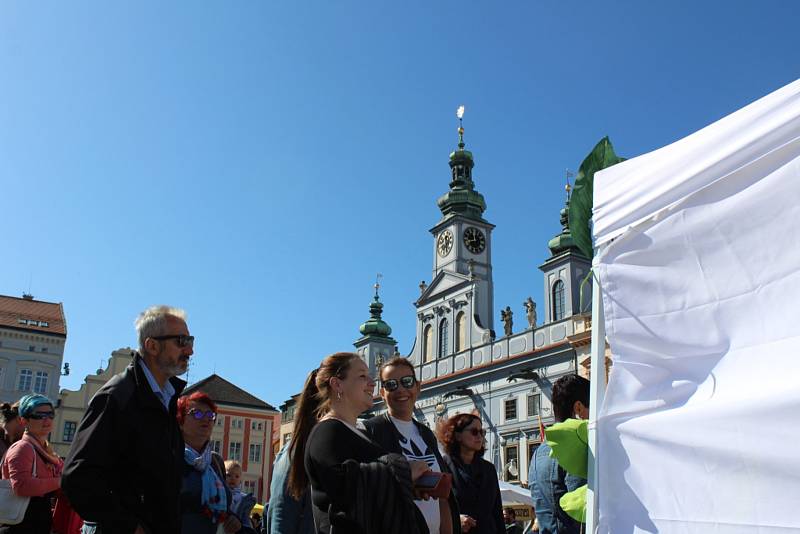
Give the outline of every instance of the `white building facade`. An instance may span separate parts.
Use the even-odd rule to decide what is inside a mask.
[[[583,341],[585,329],[591,324],[586,311],[591,309],[591,284],[586,282],[581,293],[580,287],[590,270],[590,262],[575,246],[569,231],[566,207],[561,212],[562,231],[548,243],[552,255],[539,267],[544,275],[545,301],[539,310],[543,324],[539,324],[531,301],[522,294],[515,312],[517,329],[503,321],[501,337],[496,333],[494,301],[491,257],[493,225],[483,217],[486,206],[483,196],[476,190],[472,175],[474,164],[472,152],[465,150],[461,128],[458,149],[450,154],[451,177],[448,191],[437,201],[443,217],[432,227],[433,274],[430,284],[420,283],[420,295],[415,303],[417,319],[416,338],[408,357],[413,363],[422,382],[422,390],[417,405],[416,418],[434,428],[438,420],[460,413],[473,412],[480,414],[487,436],[486,459],[495,464],[502,480],[526,484],[530,455],[541,442],[540,423],[546,426],[554,422],[550,397],[553,383],[565,374],[575,374],[582,370],[573,340]],[[361,328],[373,323],[367,330],[374,335],[363,337],[356,342],[356,349],[372,369],[377,368],[395,343],[388,335],[392,331],[381,319],[379,310]],[[383,410],[382,402],[376,401],[375,411]],[[375,328],[376,320],[386,327]]]

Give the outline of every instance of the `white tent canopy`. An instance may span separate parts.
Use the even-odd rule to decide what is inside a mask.
[[[679,533],[783,533],[800,529],[800,515],[795,508],[800,489],[800,458],[796,444],[800,442],[800,358],[793,357],[800,347],[798,312],[800,305],[800,84],[799,80],[684,139],[596,174],[594,189],[594,232],[599,251],[594,263],[600,281],[607,338],[615,358],[605,400],[597,419],[597,498],[599,505],[598,532],[620,534],[639,532]]]
[[[522,504],[530,506],[533,506],[533,502],[530,494],[530,490],[526,490],[520,486],[509,483],[501,480],[499,483],[501,497],[503,504]]]

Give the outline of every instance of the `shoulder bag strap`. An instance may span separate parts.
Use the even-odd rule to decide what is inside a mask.
[[[27,444],[32,448],[34,454],[33,465],[32,474],[34,478],[37,478],[37,460],[38,452],[37,452],[35,447],[30,443]]]

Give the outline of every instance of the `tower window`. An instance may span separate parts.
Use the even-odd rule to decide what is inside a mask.
[[[432,329],[431,325],[425,325],[423,332],[423,343],[422,347],[423,351],[423,362],[427,362],[433,359],[432,333]]]
[[[447,319],[442,319],[439,325],[438,353],[438,357],[441,358],[446,356],[448,351],[448,335],[449,331]]]
[[[466,315],[464,312],[460,312],[457,316],[456,321],[456,334],[455,338],[456,346],[456,352],[460,352],[466,349]]]
[[[564,318],[565,312],[565,290],[563,281],[559,280],[553,284],[552,293],[553,321],[558,321]]]

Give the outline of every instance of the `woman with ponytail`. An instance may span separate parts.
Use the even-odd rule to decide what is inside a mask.
[[[426,462],[408,461],[403,455],[389,454],[357,428],[357,416],[372,407],[375,383],[361,357],[352,353],[336,353],[324,359],[318,368],[310,373],[305,383],[295,415],[295,426],[289,451],[291,459],[288,487],[291,495],[298,500],[306,491],[310,491],[315,527],[317,534],[370,534],[378,532],[385,534],[428,534],[426,523],[414,503],[413,481],[428,470]]]

